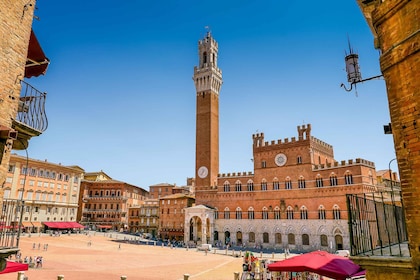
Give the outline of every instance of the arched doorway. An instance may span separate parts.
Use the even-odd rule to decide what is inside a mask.
[[[185,208],[184,231],[185,231],[184,238],[184,242],[191,245],[210,244],[214,243],[213,234],[215,232],[214,223],[214,209],[212,209],[202,205],[190,207]]]
[[[230,244],[231,240],[230,236],[230,232],[228,231],[226,231],[225,234],[225,245],[226,245]]]
[[[214,242],[219,241],[218,231],[214,231],[213,235],[214,237],[214,241],[216,241]]]
[[[242,246],[242,233],[243,232],[239,231],[236,233],[236,245],[240,246],[241,244]]]
[[[343,239],[341,235],[336,235],[335,238],[336,250],[343,250]]]
[[[202,222],[200,218],[196,216],[195,216],[191,218],[189,222],[189,240],[187,241],[194,241],[195,244],[201,243],[202,237]]]

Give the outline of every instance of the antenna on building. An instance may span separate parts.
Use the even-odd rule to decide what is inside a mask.
[[[384,75],[380,75],[372,77],[366,79],[362,79],[358,60],[359,56],[358,55],[353,49],[351,46],[349,38],[348,37],[348,41],[349,53],[346,52],[345,61],[346,65],[347,79],[350,84],[350,88],[348,90],[346,87],[343,82],[341,85],[345,90],[349,92],[353,89],[353,84],[356,92],[356,97],[357,95],[357,90],[356,86],[358,82],[359,83],[378,78],[382,77]]]

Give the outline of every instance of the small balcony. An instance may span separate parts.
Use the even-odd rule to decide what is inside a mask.
[[[12,149],[21,150],[28,148],[28,142],[32,137],[41,135],[47,128],[48,123],[45,111],[46,92],[41,92],[29,84],[22,80],[21,83],[21,93],[19,99],[18,112],[16,117],[12,123],[12,128],[18,132],[16,141],[14,141]],[[34,32],[31,30],[25,67],[24,76],[27,80],[32,77],[37,77],[46,73],[50,60],[46,57]]]
[[[32,137],[41,135],[48,127],[48,120],[45,111],[46,92],[41,92],[26,82],[21,80],[21,94],[19,100],[18,111],[17,115],[12,124],[12,128],[18,132],[17,137],[18,141],[14,141],[13,145],[13,149],[20,150],[24,149],[28,147],[28,142]]]
[[[88,195],[84,195],[83,198],[84,202],[90,201],[91,202],[94,200],[112,200],[116,201],[121,200],[125,201],[128,200],[129,197],[128,196],[118,195],[120,196],[114,195],[91,195],[93,196]]]

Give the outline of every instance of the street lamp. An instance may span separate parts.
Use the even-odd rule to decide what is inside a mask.
[[[348,45],[349,43],[349,51],[348,55],[346,52],[345,60],[347,76],[347,79],[350,84],[350,88],[348,90],[346,87],[343,82],[341,85],[345,90],[349,92],[353,90],[353,84],[356,92],[356,97],[357,95],[357,91],[356,87],[357,83],[361,83],[369,80],[376,79],[377,79],[383,76],[384,75],[379,75],[364,79],[362,79],[362,76],[360,70],[358,59],[359,57],[357,53],[353,51],[349,40]]]
[[[20,238],[21,232],[23,215],[24,209],[24,205],[25,203],[23,199],[25,189],[26,181],[28,170],[29,157],[28,156],[27,146],[19,139],[18,139],[21,143],[25,149],[26,155],[26,162],[25,171],[24,175],[22,192],[21,193],[20,198],[18,198],[18,202],[17,204],[19,208],[20,206],[20,215],[18,223],[18,230],[16,240],[16,247],[20,248],[19,247]]]

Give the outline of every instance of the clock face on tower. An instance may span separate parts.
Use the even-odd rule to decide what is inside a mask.
[[[208,167],[202,166],[198,169],[197,173],[199,177],[203,179],[204,178],[206,178],[208,174],[208,169],[206,168]]]
[[[274,160],[277,166],[282,166],[286,164],[287,158],[285,154],[281,153],[280,153],[276,155]]]

